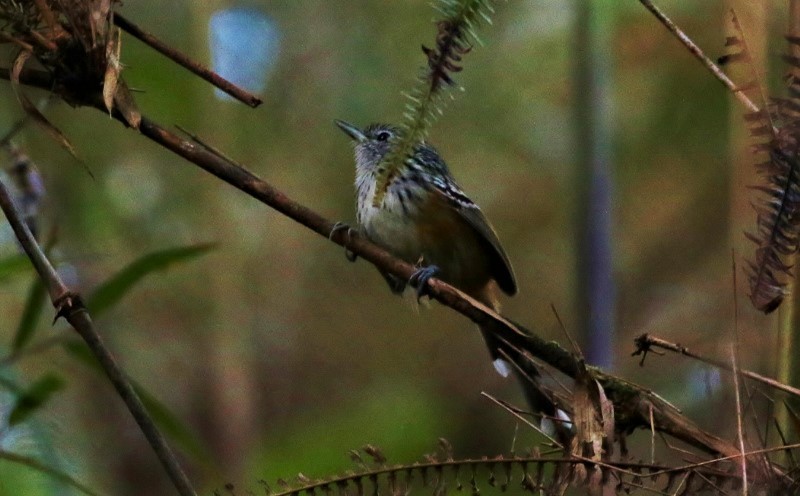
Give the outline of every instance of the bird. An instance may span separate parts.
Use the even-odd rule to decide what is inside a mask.
[[[391,148],[400,131],[397,127],[387,124],[372,124],[363,129],[341,120],[334,120],[335,124],[353,140],[355,151],[355,184],[357,195],[357,220],[360,230],[370,240],[406,262],[422,265],[409,282],[416,283],[419,298],[427,285],[427,280],[433,276],[454,286],[495,311],[499,311],[498,289],[511,297],[518,291],[514,270],[494,228],[476,203],[471,200],[458,185],[438,151],[425,141],[418,142],[386,187],[382,201],[376,205],[374,201],[379,182],[379,166]],[[511,373],[511,366],[501,354],[499,344],[491,331],[481,328],[496,371],[505,377]],[[408,282],[382,272],[392,291],[402,294]]]
[[[515,273],[495,230],[478,205],[469,198],[458,185],[438,151],[424,140],[414,144],[412,151],[387,181],[381,181],[383,160],[392,149],[401,131],[398,127],[381,123],[371,124],[363,129],[337,118],[334,123],[351,138],[354,145],[358,227],[368,239],[403,260],[420,267],[407,282],[381,270],[382,275],[394,293],[403,293],[409,282],[416,284],[418,300],[425,293],[428,278],[435,277],[459,289],[496,312],[500,311],[498,290],[513,297],[518,291]],[[478,327],[489,350],[495,370],[505,378],[514,373],[520,383],[531,412],[542,415],[542,428],[564,439],[572,425],[568,414],[557,407],[554,392],[540,382],[541,377],[536,365],[521,351],[498,339],[488,323]],[[378,192],[379,184],[383,184],[384,190]],[[382,201],[375,202],[377,194]]]

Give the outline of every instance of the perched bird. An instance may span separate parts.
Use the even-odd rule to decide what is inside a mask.
[[[427,279],[434,276],[456,287],[495,311],[499,311],[498,288],[510,296],[517,292],[517,284],[511,264],[493,228],[478,206],[459,188],[444,161],[434,147],[424,142],[418,143],[387,184],[381,201],[377,206],[374,201],[378,186],[378,170],[383,159],[390,150],[399,129],[387,124],[373,124],[362,130],[344,121],[336,120],[336,125],[352,139],[355,147],[357,204],[357,220],[361,230],[370,240],[408,263],[422,265],[410,280],[416,284],[419,297],[423,294]],[[570,428],[569,417],[554,404],[552,391],[541,384],[538,369],[532,361],[518,350],[497,339],[491,329],[480,327],[492,358],[495,369],[506,378],[512,371],[518,378],[532,413],[543,414],[542,427],[561,436]],[[403,293],[407,282],[387,273],[382,273],[393,292]]]
[[[357,204],[357,220],[362,231],[371,240],[396,256],[412,264],[423,263],[422,267],[415,275],[418,288],[424,288],[426,280],[434,275],[498,312],[497,288],[512,296],[518,291],[512,267],[495,231],[479,207],[463,193],[451,175],[446,164],[434,147],[424,142],[419,143],[388,184],[381,205],[375,206],[373,201],[376,193],[378,166],[389,151],[398,128],[384,124],[373,124],[362,130],[344,121],[336,120],[335,124],[353,139],[355,147]],[[500,355],[496,339],[488,330],[482,329],[496,368],[504,377],[510,373],[510,366]],[[383,273],[393,292],[403,292],[407,282]]]

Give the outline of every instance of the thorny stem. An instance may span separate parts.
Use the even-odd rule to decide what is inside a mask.
[[[536,456],[523,456],[525,457],[497,458],[489,461],[496,465],[519,465],[523,467],[527,464],[545,463],[555,465],[572,465],[583,463],[601,466],[622,474],[643,479],[653,479],[652,474],[660,474],[674,472],[669,468],[663,468],[656,464],[638,463],[623,461],[611,463],[603,463],[581,457],[563,458],[555,458]],[[346,485],[348,481],[355,479],[374,480],[380,476],[395,473],[409,472],[409,466],[379,466],[354,474],[349,474],[321,481],[312,481],[302,485],[278,492],[271,493],[272,496],[286,496],[296,494],[313,494],[315,489],[322,487],[341,487]],[[489,460],[485,459],[471,459],[430,461],[422,463],[415,463],[412,468],[422,473],[432,469],[439,469],[447,467],[461,467],[485,465]],[[716,477],[733,478],[731,474],[721,471],[712,471],[707,473]],[[621,484],[636,486],[626,481],[620,480]]]
[[[45,284],[51,300],[54,304],[68,295],[69,291],[35,239],[31,231],[23,220],[22,216],[16,207],[4,183],[0,182],[0,205],[22,247],[42,280]]]
[[[52,303],[57,311],[56,318],[64,317],[77,332],[86,343],[123,400],[167,472],[178,492],[183,496],[196,496],[196,493],[173,453],[148,413],[127,377],[95,329],[92,321],[79,295],[69,290],[53,267],[22,218],[5,185],[0,180],[0,207],[8,220],[18,240],[46,287]]]

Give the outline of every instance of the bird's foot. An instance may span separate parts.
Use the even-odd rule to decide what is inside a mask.
[[[343,230],[347,230],[347,234],[349,238],[351,231],[352,233],[352,229],[346,222],[338,221],[334,223],[328,236],[329,240],[332,240],[333,236],[338,232]]]
[[[413,273],[409,280],[409,283],[416,288],[417,300],[418,301],[424,296],[430,296],[428,285],[429,279],[438,273],[440,269],[435,265],[430,265],[425,267],[420,268]]]
[[[332,228],[328,236],[329,240],[339,231],[346,230],[347,241],[349,242],[352,234],[354,231],[349,225],[341,221],[337,221]],[[351,262],[355,262],[357,258],[357,255],[345,247],[345,255],[347,260]]]

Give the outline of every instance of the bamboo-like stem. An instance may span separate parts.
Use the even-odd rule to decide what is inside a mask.
[[[800,329],[800,277],[800,269],[797,265],[797,254],[793,254],[788,264],[793,267],[793,287],[790,305],[786,305],[780,311],[780,326],[778,332],[777,355],[777,376],[780,381],[786,384],[797,384],[800,379],[800,373],[797,369],[798,359],[796,355],[800,350],[800,342],[794,334]],[[788,31],[789,36],[800,36],[800,0],[789,0],[788,8],[789,12]],[[790,432],[793,426],[787,406],[781,403],[777,408],[776,420],[782,432]],[[791,56],[800,56],[800,47],[792,43],[788,43]],[[798,400],[788,402],[789,405],[798,406]]]
[[[46,287],[52,303],[57,310],[56,317],[64,317],[84,340],[123,400],[168,474],[180,496],[196,496],[196,493],[165,439],[156,426],[127,377],[95,329],[92,320],[79,295],[71,291],[63,282],[24,221],[5,185],[0,180],[0,207],[8,220],[20,244]]]
[[[611,84],[610,35],[615,7],[612,2],[577,0],[576,4],[575,49],[574,125],[577,168],[574,175],[578,201],[576,216],[577,278],[576,284],[578,316],[582,345],[589,362],[609,369],[614,361],[615,286],[613,264],[613,200],[611,119],[613,114]]]

